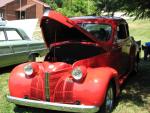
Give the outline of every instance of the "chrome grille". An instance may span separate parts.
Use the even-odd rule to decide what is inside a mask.
[[[60,82],[59,83],[56,88],[55,91],[54,98],[54,102],[58,102],[71,103],[73,102],[73,82],[70,82],[63,80]]]
[[[63,102],[63,93],[64,81],[61,81],[57,86],[55,92],[54,98],[54,102]]]
[[[42,100],[44,98],[43,85],[43,80],[40,76],[36,76],[32,79],[30,93],[31,91],[30,96],[31,99]]]
[[[73,85],[74,87],[73,82],[66,82],[65,90],[64,95],[64,102],[67,103],[71,103],[73,100]]]
[[[49,73],[45,73],[45,95],[46,101],[50,101],[50,94],[49,81]]]
[[[55,88],[59,80],[62,76],[61,74],[55,74],[57,75],[53,75],[49,77],[50,85],[49,83],[50,87],[50,94],[53,95],[54,93]]]
[[[72,103],[73,101],[73,83],[71,80],[71,82],[64,79],[67,77],[64,77],[64,73],[58,74],[52,74],[52,75],[49,73],[45,73],[45,96],[47,101],[51,100],[49,101],[54,102],[61,102]]]

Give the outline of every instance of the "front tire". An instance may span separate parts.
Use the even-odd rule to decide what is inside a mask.
[[[107,90],[107,92],[105,98],[104,104],[102,105],[100,109],[100,113],[111,113],[113,109],[115,101],[115,91],[114,86],[112,82],[111,81]]]

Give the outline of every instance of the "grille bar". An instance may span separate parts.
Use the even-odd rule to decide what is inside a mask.
[[[43,78],[39,76],[37,76],[32,79],[30,93],[31,91],[30,96],[30,98],[33,99],[37,100],[41,100],[45,98],[43,92],[44,94],[43,89],[44,87]]]
[[[49,81],[49,77],[50,75],[47,71],[45,74],[45,93],[46,101],[50,101],[50,94]]]
[[[69,80],[71,81],[69,81],[62,79],[61,82],[59,82],[55,89],[54,98],[54,102],[59,102],[62,103],[60,102],[69,103],[73,103],[73,88],[74,86],[73,81]]]

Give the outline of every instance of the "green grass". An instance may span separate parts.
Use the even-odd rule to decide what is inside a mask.
[[[115,109],[114,109],[113,113],[150,113],[150,61],[146,62],[147,61],[141,61],[140,65],[140,69],[139,72],[136,76],[130,77],[125,87],[122,91],[122,93],[118,100],[119,102]],[[150,42],[150,20],[135,20],[137,21],[128,20],[129,28],[130,32],[130,36],[133,36],[137,41],[140,40],[142,41],[142,45],[143,44],[146,42]],[[142,53],[143,55],[143,52]]]
[[[117,100],[117,104],[113,112],[114,113],[150,113],[150,61],[146,61],[148,62],[142,60],[140,64],[140,69],[138,74],[129,78],[128,81],[124,87],[120,96]],[[53,113],[53,111],[49,111],[41,109],[26,108],[22,107],[20,108],[15,106],[14,104],[7,102],[6,97],[7,94],[9,94],[8,87],[9,72],[10,72],[6,67],[5,70],[1,72],[0,77],[0,113]],[[135,37],[136,40],[142,40],[142,44],[143,43],[147,41],[150,41],[150,20],[142,20],[134,21],[129,20],[130,34]]]
[[[9,73],[3,73],[5,74],[1,74],[0,77],[0,113],[13,113],[13,109],[15,106],[15,105],[8,103],[6,99],[6,95],[8,94],[8,83]]]
[[[140,64],[140,69],[137,75],[136,75],[129,77],[127,82],[124,88],[123,89],[121,94],[118,100],[119,102],[116,108],[113,113],[150,113],[150,61],[148,62],[142,60]]]
[[[130,35],[134,37],[136,41],[137,40],[141,40],[142,42],[143,43],[147,41],[149,41],[150,43],[150,20],[135,20],[137,21],[128,20],[129,27],[130,33]]]

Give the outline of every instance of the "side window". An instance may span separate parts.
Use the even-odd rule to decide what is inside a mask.
[[[127,29],[126,28],[126,24],[120,24],[117,29],[117,33],[118,39],[124,39],[128,37]]]
[[[7,40],[5,38],[4,31],[1,31],[0,29],[0,41],[2,41]]]
[[[129,29],[128,24],[125,24],[126,28],[127,35],[129,38]]]
[[[22,38],[18,33],[16,30],[7,30],[6,32],[8,40],[22,40]]]

